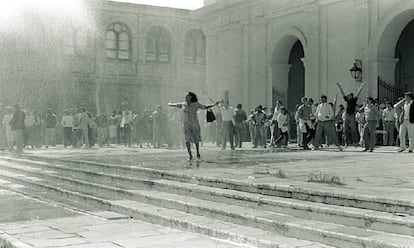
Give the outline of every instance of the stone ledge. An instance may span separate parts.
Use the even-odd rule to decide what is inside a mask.
[[[1,233],[0,236],[0,247],[3,248],[33,248],[33,247],[17,239],[12,236],[8,235],[4,233]]]

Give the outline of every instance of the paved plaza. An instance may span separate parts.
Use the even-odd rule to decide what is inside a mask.
[[[233,151],[220,149],[211,144],[205,144],[201,149],[203,161],[190,163],[186,161],[186,150],[152,149],[117,146],[89,149],[64,149],[60,147],[40,150],[28,150],[18,158],[40,159],[44,160],[55,159],[96,162],[104,164],[145,168],[183,174],[192,177],[199,177],[257,185],[267,185],[272,188],[289,188],[304,192],[328,193],[332,195],[395,202],[400,202],[414,207],[414,155],[407,153],[397,153],[397,147],[379,147],[372,153],[363,153],[361,148],[353,147],[346,148],[341,153],[335,148],[327,148],[316,151],[303,151],[293,145],[288,149],[251,149],[248,143],[245,148]],[[0,196],[1,200],[0,235],[6,248],[10,243],[17,247],[146,247],[247,247],[236,244],[185,231],[148,223],[133,219],[125,215],[93,208],[75,209],[64,205],[35,199],[7,190],[2,190]],[[0,153],[1,157],[10,157],[9,153]],[[18,189],[19,184],[11,185]]]
[[[26,156],[36,156],[46,158],[58,158],[86,161],[92,161],[110,164],[126,165],[171,171],[192,175],[242,181],[252,183],[296,187],[304,187],[309,189],[367,196],[405,200],[414,203],[414,154],[406,153],[398,153],[398,147],[379,147],[372,153],[364,153],[360,147],[347,147],[340,153],[335,146],[316,151],[303,151],[292,144],[289,149],[251,149],[251,144],[245,144],[246,148],[238,149],[234,151],[228,150],[223,151],[208,142],[201,149],[202,161],[190,163],[186,161],[187,155],[185,150],[126,148],[122,146],[115,146],[89,150],[55,149],[31,151],[26,152]],[[323,176],[330,178],[335,176],[339,179],[339,183],[322,183],[308,182],[313,180],[323,182]]]

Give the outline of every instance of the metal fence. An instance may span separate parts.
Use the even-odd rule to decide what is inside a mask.
[[[378,77],[378,98],[381,102],[384,98],[385,97],[387,97],[389,101],[394,102],[400,97],[402,97],[407,90],[407,85],[404,86],[406,87],[397,87],[388,83],[384,80],[382,78]]]

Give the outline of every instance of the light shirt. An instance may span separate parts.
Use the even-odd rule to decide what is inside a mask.
[[[34,126],[35,120],[34,116],[32,115],[27,115],[24,122],[25,126],[26,127],[30,127]]]
[[[272,120],[277,121],[277,118],[278,116],[281,112],[280,107],[275,107],[274,112],[272,118]]]
[[[288,115],[287,115],[280,113],[277,116],[277,118],[278,126],[283,133],[287,132],[288,130]]]
[[[395,111],[392,107],[391,109],[385,108],[383,111],[383,119],[386,121],[395,121]]]
[[[61,123],[63,127],[73,127],[73,117],[70,115],[66,115],[62,117],[62,119]]]
[[[233,121],[234,109],[230,107],[229,107],[226,109],[223,105],[220,109],[221,113],[222,113],[222,117],[223,121]]]
[[[316,117],[317,121],[325,121],[332,120],[334,116],[334,114],[332,106],[328,103],[320,103],[317,108],[316,111]]]
[[[410,112],[410,108],[413,101],[411,99],[409,102],[405,102],[404,107],[404,120],[409,120]]]
[[[364,108],[365,120],[368,121],[377,121],[378,119],[379,114],[379,110],[378,110],[377,106],[373,105],[368,105]]]

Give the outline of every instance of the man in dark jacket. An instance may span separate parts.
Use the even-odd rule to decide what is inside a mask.
[[[25,114],[20,108],[18,104],[17,104],[13,107],[15,107],[15,111],[14,111],[12,119],[10,121],[11,129],[13,133],[14,140],[16,147],[17,153],[21,153],[23,152],[24,138],[24,130],[25,124],[24,126],[25,118]]]

